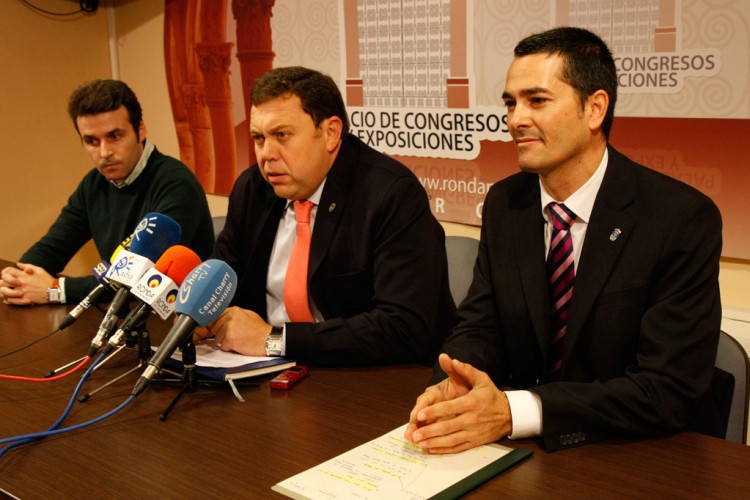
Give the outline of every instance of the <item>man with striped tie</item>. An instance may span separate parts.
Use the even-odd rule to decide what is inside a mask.
[[[616,437],[648,436],[688,429],[721,436],[721,423],[710,393],[719,334],[721,311],[718,280],[722,222],[718,209],[709,198],[687,185],[632,162],[608,144],[618,88],[614,60],[604,41],[587,30],[565,26],[527,37],[516,46],[503,93],[508,112],[508,127],[517,147],[521,171],[493,185],[485,201],[480,245],[473,283],[458,313],[458,323],[444,344],[432,385],[417,399],[405,437],[433,453],[455,452],[502,438],[540,437],[546,450],[556,450]]]

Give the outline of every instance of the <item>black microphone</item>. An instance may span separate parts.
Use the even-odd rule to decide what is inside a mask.
[[[119,283],[107,279],[106,274],[111,266],[110,261],[113,261],[121,250],[129,248],[132,236],[131,235],[119,245],[112,254],[109,261],[104,260],[93,268],[92,272],[100,284],[96,287],[77,305],[67,314],[58,327],[59,330],[63,330],[72,324],[86,311],[93,305],[98,303],[117,291],[120,287]]]
[[[236,274],[229,265],[222,261],[214,259],[210,259],[197,266],[183,282],[180,288],[175,312],[178,318],[162,343],[155,352],[136,384],[131,394],[135,396],[139,395],[152,380],[158,375],[167,359],[172,355],[180,344],[192,334],[196,326],[204,327],[219,317],[228,306],[232,299],[236,290],[237,278]]]
[[[128,291],[154,264],[167,248],[178,243],[181,237],[181,229],[178,223],[169,217],[158,213],[149,213],[141,220],[133,233],[130,249],[120,251],[107,272],[106,278],[120,285],[91,344],[88,356],[94,356],[102,346],[105,339],[110,336],[120,315],[124,312],[128,299]]]
[[[155,312],[165,321],[174,310],[179,287],[183,282],[186,276],[201,263],[200,257],[192,250],[185,246],[175,245],[166,250],[156,263],[153,269],[147,271],[129,291],[138,299],[138,303],[125,318],[116,332],[110,338],[102,352],[106,355],[114,348],[118,346],[125,336],[142,324],[147,318],[151,312]]]

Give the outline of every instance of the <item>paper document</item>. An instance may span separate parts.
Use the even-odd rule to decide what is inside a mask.
[[[479,447],[456,454],[432,456],[403,438],[406,424],[380,437],[277,484],[272,489],[293,498],[302,499],[425,499],[434,497],[445,498],[456,498],[532,453],[526,450],[516,450],[494,444]]]
[[[213,338],[204,340],[195,345],[195,372],[201,376],[222,381],[226,381],[239,401],[245,401],[239,391],[235,380],[260,376],[280,372],[295,365],[295,361],[281,357],[249,356],[231,352],[222,351]],[[181,350],[176,350],[171,357],[181,365],[174,370],[181,370],[183,358]]]
[[[263,356],[252,356],[244,355],[233,352],[223,351],[216,345],[215,341],[212,337],[211,339],[206,339],[195,345],[196,353],[196,366],[222,368],[232,368],[257,362],[271,360],[276,358]],[[182,360],[182,354],[178,349],[171,357],[181,362]]]

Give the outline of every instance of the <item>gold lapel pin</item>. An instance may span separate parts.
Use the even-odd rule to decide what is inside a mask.
[[[328,208],[329,213],[331,213],[335,210],[336,206],[336,203],[331,203]]]

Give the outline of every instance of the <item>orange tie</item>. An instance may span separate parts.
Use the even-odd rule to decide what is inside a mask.
[[[297,223],[296,235],[287,269],[284,287],[284,299],[285,307],[291,322],[313,322],[313,318],[309,308],[307,284],[309,254],[311,238],[310,217],[314,204],[306,200],[298,200],[293,203]]]

